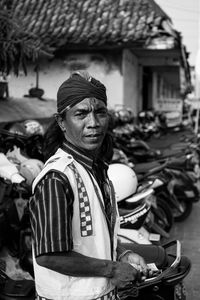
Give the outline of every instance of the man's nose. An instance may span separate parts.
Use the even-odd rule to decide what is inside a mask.
[[[93,127],[99,126],[99,122],[97,117],[94,112],[91,112],[88,116],[88,126]]]

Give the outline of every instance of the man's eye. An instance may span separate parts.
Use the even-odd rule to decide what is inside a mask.
[[[78,116],[82,117],[87,115],[87,112],[78,112],[74,115],[77,116]]]
[[[97,114],[107,115],[108,111],[107,113],[107,110],[103,109],[100,110],[99,111],[98,109]]]

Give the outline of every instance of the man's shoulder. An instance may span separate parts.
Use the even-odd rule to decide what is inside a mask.
[[[66,167],[73,162],[74,159],[72,155],[69,154],[61,149],[58,149],[58,150],[53,156],[48,159],[44,166],[44,170],[46,169],[57,170],[61,172],[64,172]]]
[[[74,160],[73,157],[61,149],[57,149],[59,150],[51,157],[47,160],[44,166],[44,167],[37,177],[35,179],[33,183],[32,188],[33,194],[35,189],[35,188],[38,183],[41,182],[42,179],[46,178],[47,174],[51,174],[52,177],[53,175],[52,176],[53,173],[57,174],[58,177],[60,173],[60,177],[63,178],[66,169],[73,161]]]

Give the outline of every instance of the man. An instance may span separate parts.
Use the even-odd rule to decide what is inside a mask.
[[[38,299],[67,300],[117,299],[116,291],[118,287],[123,287],[128,283],[137,279],[138,271],[131,264],[137,265],[146,273],[147,267],[142,257],[129,250],[122,249],[117,241],[118,219],[117,206],[111,184],[107,176],[107,165],[105,161],[107,156],[106,133],[108,122],[107,101],[106,90],[103,84],[86,73],[77,72],[71,75],[60,87],[57,94],[57,109],[56,122],[51,127],[46,136],[48,145],[46,147],[50,154],[43,170],[35,180],[33,186],[34,195],[30,202],[30,209],[33,238],[33,258],[36,287]]]

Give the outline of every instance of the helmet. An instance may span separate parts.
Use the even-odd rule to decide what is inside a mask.
[[[124,164],[118,163],[114,163],[109,165],[108,172],[108,176],[111,181],[112,181],[114,188],[117,202],[124,200],[128,198],[136,192],[138,182],[137,177],[135,173],[132,169],[132,168]]]
[[[154,122],[155,120],[155,113],[151,110],[143,110],[145,111],[140,111],[138,114],[138,118],[139,122],[143,123],[147,123]]]
[[[20,164],[19,171],[22,176],[26,179],[26,183],[30,186],[35,178],[41,171],[44,165],[45,164],[41,161],[37,159],[28,159],[26,160]]]
[[[44,129],[42,125],[36,120],[27,120],[23,122],[24,126],[27,136],[35,135],[36,134],[43,135],[44,133]]]
[[[124,106],[117,108],[116,109],[116,113],[121,124],[124,124],[133,122],[134,118],[134,117],[133,113],[131,109],[127,107],[122,107]]]
[[[43,126],[38,122],[40,121],[34,120],[26,120],[22,122],[17,122],[10,124],[7,125],[5,129],[9,130],[9,132],[16,134],[28,136],[36,135],[37,134],[42,135],[44,134],[44,130]]]

